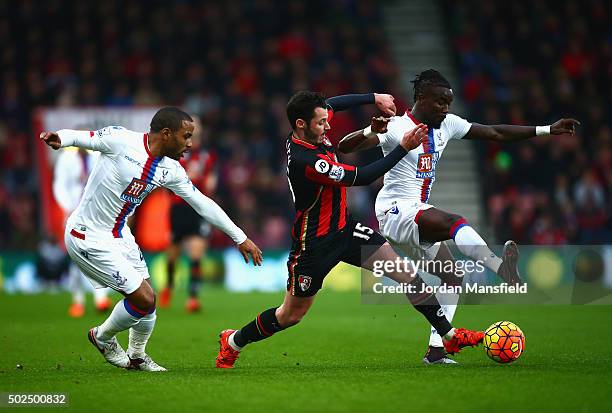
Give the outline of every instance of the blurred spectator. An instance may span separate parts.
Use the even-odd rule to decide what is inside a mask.
[[[462,96],[472,119],[495,123],[543,125],[562,117],[573,117],[582,121],[576,137],[539,137],[533,140],[510,145],[487,144],[479,148],[483,169],[487,171],[484,188],[489,214],[499,241],[511,238],[524,243],[612,243],[612,141],[610,131],[612,120],[604,115],[612,111],[612,3],[599,0],[581,2],[576,0],[557,1],[545,0],[533,3],[492,1],[484,3],[473,0],[442,1],[460,73]],[[527,199],[546,199],[545,207],[525,208]]]
[[[51,235],[47,234],[41,240],[38,245],[36,257],[36,261],[37,275],[44,284],[57,286],[61,278],[68,270],[69,260],[68,256],[63,249]]]
[[[37,4],[28,0],[4,7],[0,22],[0,57],[3,68],[0,80],[0,152],[3,179],[0,191],[0,222],[11,221],[0,229],[0,248],[35,248],[38,234],[36,173],[32,162],[31,117],[36,106],[55,105],[66,107],[94,106],[179,105],[201,116],[210,136],[210,146],[220,155],[220,188],[215,198],[249,234],[261,234],[262,247],[288,247],[286,225],[294,217],[285,175],[285,139],[290,129],[285,117],[285,105],[289,97],[299,89],[316,89],[328,96],[344,93],[392,92],[400,103],[398,68],[393,63],[386,45],[378,1],[358,0],[331,5],[321,0],[281,2],[262,0],[250,2],[187,2],[178,0],[152,3],[138,0],[91,2],[56,1]],[[339,114],[333,124],[335,138],[367,124],[370,114],[366,109]],[[359,213],[373,215],[372,191],[366,191],[358,197],[367,206]],[[213,237],[213,245],[223,245],[222,237]],[[168,25],[167,21],[181,21],[179,26]],[[84,22],[105,22],[93,26]]]

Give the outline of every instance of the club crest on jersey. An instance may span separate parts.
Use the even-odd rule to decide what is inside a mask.
[[[120,198],[125,201],[137,204],[140,204],[145,197],[155,188],[155,185],[147,182],[141,179],[133,178],[131,182],[123,192]]]
[[[432,153],[424,153],[420,154],[417,161],[416,176],[418,178],[432,178],[435,174],[436,165],[439,158],[439,152],[434,152]]]
[[[169,171],[168,170],[164,170],[163,169],[161,178],[159,180],[160,185],[165,185],[167,180]]]
[[[312,278],[313,277],[300,275],[298,278],[298,282],[302,291],[307,291],[311,284]]]

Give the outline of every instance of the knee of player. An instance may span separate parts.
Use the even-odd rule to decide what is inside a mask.
[[[455,214],[450,214],[447,216],[446,223],[449,228],[453,225],[459,221],[465,221],[465,217],[464,219],[462,216]]]
[[[149,313],[153,311],[155,309],[156,305],[156,298],[155,294],[152,290],[143,295],[141,300],[140,301],[141,310],[145,311]]]
[[[446,221],[446,226],[449,233],[450,238],[454,238],[454,236],[456,232],[461,226],[468,225],[467,220],[463,217],[459,215],[455,214],[449,214]]]
[[[288,327],[293,326],[299,323],[305,315],[307,311],[298,310],[294,310],[289,312],[286,312],[279,317],[283,321],[279,320],[284,328]]]
[[[299,323],[302,319],[304,315],[305,314],[299,313],[295,313],[297,314],[291,314],[287,319],[287,326],[293,326]]]

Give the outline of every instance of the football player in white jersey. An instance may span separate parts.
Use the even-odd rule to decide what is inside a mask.
[[[415,103],[412,110],[388,120],[386,133],[376,134],[369,128],[346,135],[337,146],[344,153],[380,146],[385,155],[395,147],[405,132],[422,123],[428,126],[428,141],[410,152],[384,176],[384,184],[376,199],[375,209],[381,233],[389,240],[398,245],[413,258],[445,262],[454,259],[443,241],[453,239],[461,253],[481,262],[509,284],[522,283],[518,270],[518,249],[516,243],[509,241],[505,243],[502,258],[496,256],[477,232],[467,223],[466,219],[456,214],[445,212],[427,203],[435,176],[436,166],[448,142],[453,139],[487,140],[501,142],[512,142],[531,138],[538,135],[549,135],[573,134],[579,122],[573,119],[561,119],[549,126],[485,125],[470,122],[449,112],[453,97],[453,92],[449,83],[439,72],[431,69],[422,72],[413,80]],[[446,357],[440,337],[432,327],[428,351],[423,361],[427,364],[436,363],[450,364],[455,362]],[[448,319],[452,320],[458,299],[457,295],[446,294],[441,302]],[[452,273],[442,273],[433,271],[433,275],[439,276],[443,282],[452,285],[460,285],[462,281]]]
[[[53,184],[52,189],[57,203],[63,210],[66,218],[75,210],[78,205],[90,172],[97,161],[98,152],[89,152],[80,148],[68,148],[59,153],[54,166]],[[69,267],[68,276],[68,287],[72,295],[72,302],[68,311],[70,316],[76,318],[82,317],[85,312],[85,292],[88,286],[83,275],[76,264],[72,262]],[[112,303],[108,297],[108,288],[93,288],[95,308],[101,312],[109,311]]]
[[[260,250],[215,202],[205,196],[192,184],[178,160],[192,147],[191,137],[194,127],[193,119],[186,113],[174,107],[164,107],[152,117],[149,133],[134,132],[118,126],[111,126],[95,131],[62,130],[55,132],[42,132],[39,137],[54,150],[71,145],[100,152],[100,157],[89,178],[82,198],[77,208],[68,219],[65,232],[65,244],[71,258],[94,284],[112,288],[126,296],[114,308],[110,316],[100,325],[89,330],[88,338],[108,362],[118,367],[150,371],[166,371],[145,353],[145,346],[153,330],[156,318],[156,296],[150,284],[147,266],[126,221],[136,208],[151,191],[159,187],[166,187],[187,201],[203,218],[220,229],[233,239],[247,263],[252,256],[254,265],[261,265],[262,255]],[[129,328],[129,344],[127,352],[117,343],[116,334]]]

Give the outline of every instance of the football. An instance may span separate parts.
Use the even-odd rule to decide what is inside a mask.
[[[483,342],[485,351],[488,357],[499,363],[510,363],[518,359],[524,351],[525,345],[525,337],[521,329],[514,323],[507,321],[501,321],[495,323],[486,329]]]

